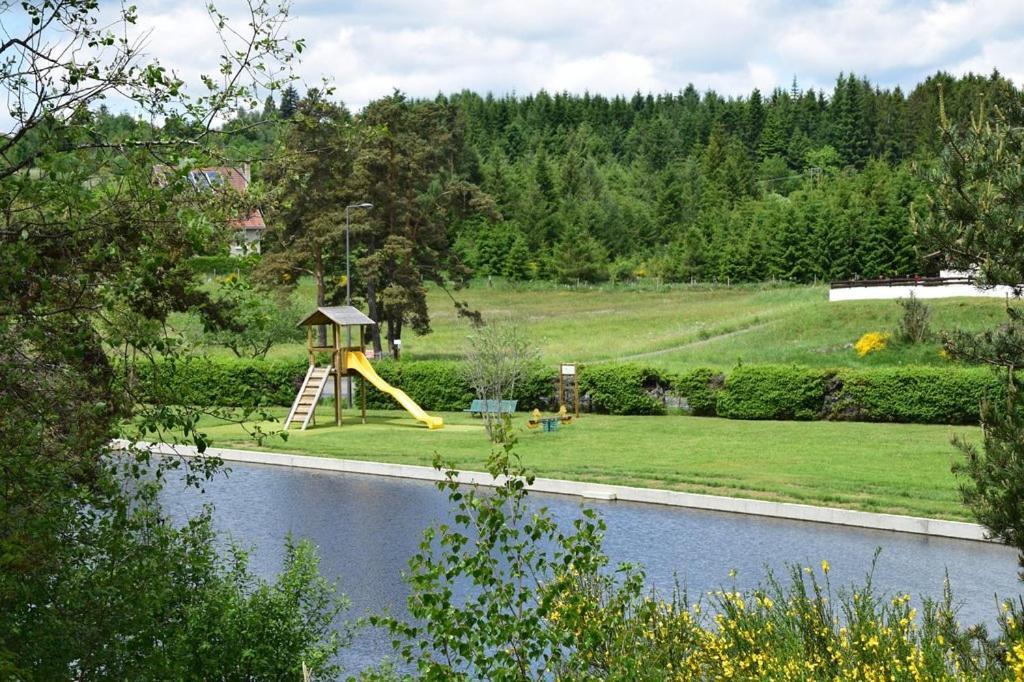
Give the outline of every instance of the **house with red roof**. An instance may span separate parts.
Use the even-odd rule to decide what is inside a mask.
[[[242,193],[247,191],[250,181],[250,167],[247,163],[237,167],[224,166],[195,169],[189,173],[189,180],[198,191],[213,190],[224,185]],[[251,253],[260,253],[262,236],[266,226],[261,209],[255,208],[249,215],[231,221],[231,226],[236,229],[236,235],[230,246],[230,256],[242,256]]]

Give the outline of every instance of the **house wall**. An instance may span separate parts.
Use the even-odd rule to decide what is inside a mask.
[[[262,229],[246,229],[237,233],[230,247],[230,255],[235,256],[243,256],[252,253],[261,254],[261,245]]]
[[[999,286],[983,289],[969,284],[930,285],[929,286],[913,285],[870,286],[830,289],[829,301],[900,299],[909,297],[912,292],[918,299],[932,299],[958,297],[982,297],[997,298],[1016,297],[1013,288],[1008,286]]]

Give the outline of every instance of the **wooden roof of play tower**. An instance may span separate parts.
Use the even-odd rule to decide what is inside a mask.
[[[335,324],[341,326],[375,325],[375,322],[353,306],[331,306],[327,307],[319,307],[311,314],[296,326],[314,326]]]

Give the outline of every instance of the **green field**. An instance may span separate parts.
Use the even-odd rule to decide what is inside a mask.
[[[900,312],[894,301],[872,301],[829,303],[827,286],[760,286],[714,287],[709,285],[566,287],[549,284],[511,285],[501,281],[477,281],[454,295],[482,313],[486,319],[514,319],[528,330],[545,363],[635,360],[670,369],[704,366],[727,368],[743,363],[791,363],[819,367],[945,364],[936,342],[907,347],[894,344],[882,352],[858,359],[851,345],[866,331],[894,331]],[[433,287],[428,296],[434,333],[425,336],[409,335],[403,339],[404,357],[411,359],[460,359],[470,327],[457,316],[446,294]],[[997,299],[959,299],[931,300],[934,331],[958,327],[981,330],[1002,320],[1004,303]],[[273,348],[271,357],[301,356],[301,344],[284,344]],[[305,281],[294,294],[297,304],[314,300],[311,284]],[[210,347],[209,353],[219,356],[229,351]]]
[[[968,516],[960,503],[950,466],[959,454],[949,443],[954,432],[978,440],[980,431],[973,427],[961,427],[831,422],[757,422],[675,416],[659,417],[625,417],[590,415],[551,434],[524,429],[525,416],[517,415],[518,451],[539,476],[841,507],[870,511],[966,520]],[[428,465],[436,452],[463,470],[482,470],[489,448],[480,420],[458,413],[444,413],[446,427],[432,432],[400,411],[373,411],[365,426],[352,411],[342,427],[333,427],[332,408],[322,405],[317,413],[326,425],[291,431],[286,442],[273,437],[263,449],[333,457]],[[209,418],[202,424],[216,446],[259,449],[238,426],[218,424]],[[282,418],[287,410],[279,409],[274,413]]]

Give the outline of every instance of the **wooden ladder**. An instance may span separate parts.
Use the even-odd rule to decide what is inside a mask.
[[[298,393],[284,425],[286,431],[295,421],[301,421],[301,429],[305,430],[314,414],[315,408],[331,375],[331,367],[310,365],[302,385]]]

